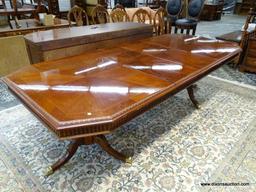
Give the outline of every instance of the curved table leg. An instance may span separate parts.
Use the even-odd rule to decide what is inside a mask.
[[[187,90],[189,97],[192,102],[197,109],[200,109],[199,103],[198,102],[195,98],[194,93],[194,89],[196,86],[197,85],[192,85],[188,87]]]
[[[46,177],[47,176],[48,176],[52,174],[58,169],[70,160],[73,156],[77,150],[78,148],[82,143],[82,141],[80,140],[75,140],[75,141],[70,143],[68,147],[68,149],[65,155],[55,163],[47,169]]]
[[[126,163],[132,164],[130,163],[132,163],[132,159],[131,157],[127,157],[114,149],[110,146],[107,140],[104,135],[100,135],[95,137],[95,143],[99,144],[102,148],[104,150],[109,154],[117,159],[118,159]]]
[[[96,136],[88,137],[78,139],[74,141],[69,144],[68,149],[65,155],[55,163],[47,169],[46,177],[52,174],[58,169],[70,160],[74,155],[80,145],[88,145],[96,143],[101,146],[102,149],[115,158],[120,160],[126,163],[132,164],[132,159],[131,157],[127,157],[110,146],[107,140],[104,135],[100,135]]]

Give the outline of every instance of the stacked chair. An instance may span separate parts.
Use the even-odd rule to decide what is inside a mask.
[[[191,30],[193,35],[195,35],[197,24],[204,5],[204,0],[190,0],[186,10],[183,10],[183,0],[168,0],[165,8],[161,6],[160,1],[156,0],[147,0],[147,8],[138,8],[134,13],[126,11],[123,5],[117,4],[111,11],[107,10],[104,6],[98,5],[92,10],[91,15],[91,24],[102,24],[110,22],[135,22],[149,24],[154,24],[154,31],[153,31],[155,35],[161,35],[167,33],[171,33],[173,26],[176,34],[179,29],[182,34],[186,29],[186,34],[189,34]],[[85,11],[81,10],[83,9],[76,6],[71,9],[69,14],[74,13],[72,17],[75,21],[77,25],[88,25],[88,17]],[[156,9],[152,9],[149,7],[153,4],[158,6],[152,8],[158,8]],[[182,19],[182,12],[186,12],[186,17]],[[68,16],[69,21],[72,20],[70,16]]]
[[[74,21],[77,26],[93,24],[102,24],[111,22],[115,23],[116,22],[128,22],[132,21],[133,22],[149,24],[153,24],[153,35],[160,35],[164,34],[168,32],[167,23],[167,17],[171,18],[173,13],[169,12],[168,16],[165,8],[161,7],[155,10],[148,8],[138,8],[134,13],[130,12],[130,17],[123,6],[118,3],[111,11],[107,10],[104,6],[100,5],[96,5],[96,7],[91,11],[90,18],[90,22],[88,16],[85,10],[77,5],[72,8],[69,12],[67,17],[71,27]]]

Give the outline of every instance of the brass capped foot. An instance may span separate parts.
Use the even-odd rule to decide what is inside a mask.
[[[130,164],[130,166],[133,162],[132,157],[129,157],[125,159],[125,163]]]
[[[51,166],[47,168],[46,171],[45,177],[46,175],[47,177],[53,174],[54,171],[53,170]]]

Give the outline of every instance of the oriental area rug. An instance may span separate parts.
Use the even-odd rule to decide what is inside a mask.
[[[10,98],[9,104],[13,106],[0,112],[0,191],[31,192],[78,192],[97,191],[116,192],[122,191],[129,192],[151,191],[156,192],[163,191],[186,192],[203,191],[252,192],[256,190],[256,90],[242,85],[234,84],[211,77],[207,77],[197,83],[196,97],[201,105],[201,109],[195,109],[188,98],[187,93],[183,91],[176,95],[171,97],[157,106],[124,125],[106,137],[112,146],[125,154],[134,156],[132,165],[125,164],[110,156],[97,145],[81,146],[73,158],[64,166],[49,177],[45,177],[45,172],[48,166],[55,162],[64,152],[69,142],[60,140],[53,134],[21,104],[13,105],[14,100]],[[215,183],[240,184],[235,186],[211,185]]]

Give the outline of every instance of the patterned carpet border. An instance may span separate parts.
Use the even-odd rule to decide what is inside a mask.
[[[251,122],[255,120],[256,95],[255,90],[241,86],[236,86],[216,78],[207,77],[198,83],[199,87],[197,97],[202,106],[201,110],[195,110],[188,98],[186,92],[182,92],[170,98],[156,107],[126,124],[107,137],[112,146],[123,152],[134,155],[134,162],[132,166],[128,166],[110,157],[96,145],[82,147],[66,166],[48,178],[44,177],[45,168],[57,160],[69,142],[61,142],[21,105],[4,111],[0,112],[0,191],[45,191],[75,192],[80,191],[178,191],[199,191],[203,190],[214,191],[214,188],[202,188],[199,183],[219,180],[225,181],[222,171],[221,163],[232,156],[232,150],[238,150],[237,142],[241,141],[246,138],[245,134],[249,132],[253,135]],[[250,151],[252,142],[249,138],[244,140],[249,144],[244,145]],[[247,158],[251,167],[251,160],[254,154],[252,150]],[[247,177],[254,178],[254,172],[248,172]],[[242,188],[249,191],[254,189],[252,184],[249,188]],[[240,171],[233,178],[239,178]],[[233,188],[235,192],[239,190]]]

